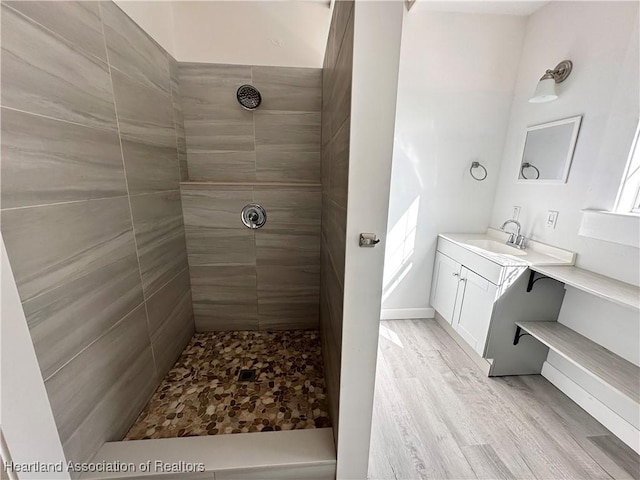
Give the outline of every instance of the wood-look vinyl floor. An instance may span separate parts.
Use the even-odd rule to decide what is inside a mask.
[[[381,321],[381,326],[368,478],[372,480],[457,479],[640,479],[640,457],[559,390],[539,375],[489,378],[483,375],[472,361],[434,320]]]

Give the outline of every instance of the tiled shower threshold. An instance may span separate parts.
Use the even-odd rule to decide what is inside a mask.
[[[249,480],[282,479],[335,479],[336,455],[332,428],[314,429],[219,435],[113,442],[105,443],[92,462],[98,464],[133,464],[137,470],[106,473],[85,473],[81,479],[189,479],[225,480],[238,479]],[[184,470],[191,465],[202,464],[203,472],[186,474],[158,471],[156,461],[165,466],[175,465]],[[151,473],[142,473],[139,465],[151,465]]]

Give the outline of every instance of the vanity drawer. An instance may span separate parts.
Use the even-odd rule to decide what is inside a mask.
[[[495,285],[500,285],[502,278],[503,267],[500,265],[486,258],[472,252],[442,237],[438,237],[437,250],[443,254],[462,264],[470,270],[483,277]]]

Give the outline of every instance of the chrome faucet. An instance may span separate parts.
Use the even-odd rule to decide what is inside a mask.
[[[521,224],[517,220],[513,219],[508,219],[510,220],[505,221],[501,227],[501,230],[504,231],[506,226],[511,223],[515,224],[517,229],[515,233],[508,232],[506,233],[510,233],[509,239],[507,240],[506,244],[514,247],[520,249],[525,249],[525,237],[521,233]]]

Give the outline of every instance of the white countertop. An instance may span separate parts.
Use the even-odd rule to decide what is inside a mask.
[[[489,228],[486,233],[469,234],[451,233],[440,234],[440,236],[493,262],[503,266],[541,266],[560,265],[569,266],[574,264],[576,254],[572,252],[531,240],[527,241],[525,249],[521,251],[513,247],[514,255],[492,252],[466,243],[471,240],[493,240],[505,244],[509,234],[501,231]],[[527,254],[523,256],[518,256],[517,254],[523,252]]]
[[[640,309],[640,288],[602,275],[579,268],[574,266],[576,254],[572,252],[538,242],[529,240],[525,249],[526,255],[522,256],[517,255],[520,251],[513,247],[514,255],[492,252],[468,243],[469,241],[492,240],[506,245],[508,234],[498,230],[488,229],[486,233],[471,234],[447,233],[439,236],[462,247],[503,267],[527,267],[539,273],[557,280],[570,286],[623,306]]]

